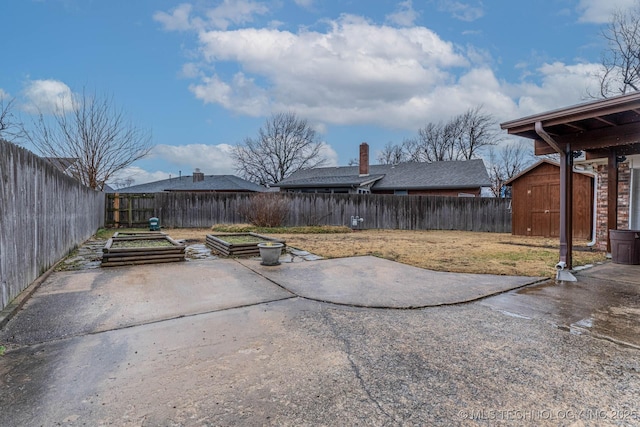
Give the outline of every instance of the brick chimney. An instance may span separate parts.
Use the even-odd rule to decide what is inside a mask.
[[[368,143],[364,142],[360,144],[359,168],[359,176],[369,176],[369,148]]]
[[[204,181],[204,173],[200,172],[200,168],[196,168],[193,174],[193,182],[197,182]]]

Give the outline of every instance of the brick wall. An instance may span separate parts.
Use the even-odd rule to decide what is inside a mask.
[[[607,165],[597,165],[596,171],[598,175],[597,194],[596,233],[596,248],[603,251],[607,250],[608,226],[608,195],[607,180],[608,176],[607,169]],[[617,225],[618,229],[628,229],[629,225],[630,189],[631,170],[628,163],[622,163],[618,165],[618,196],[617,203],[618,207],[617,214]]]

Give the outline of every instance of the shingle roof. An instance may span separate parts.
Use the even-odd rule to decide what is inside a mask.
[[[335,187],[337,182],[342,186],[362,184],[356,179],[370,179],[381,176],[371,188],[374,190],[413,189],[427,189],[474,188],[491,186],[490,180],[482,159],[464,161],[448,161],[429,163],[412,162],[395,165],[371,165],[369,169],[370,175],[366,177],[358,176],[359,166],[318,168],[299,171],[277,184],[282,188],[317,187]]]
[[[368,175],[362,177],[358,175],[345,175],[343,176],[337,175],[331,176],[314,176],[295,178],[291,177],[285,180],[281,181],[281,183],[286,183],[286,188],[315,187],[341,187],[362,186],[378,180],[384,177],[384,175]]]
[[[185,176],[152,182],[119,189],[113,191],[120,193],[149,193],[179,191],[243,191],[262,192],[267,189],[259,185],[241,178],[234,175],[205,175],[203,181],[193,182],[192,176]]]

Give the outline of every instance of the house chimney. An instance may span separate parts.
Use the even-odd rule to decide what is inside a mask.
[[[193,174],[193,182],[197,182],[204,181],[204,173],[200,172],[200,168],[196,168]]]
[[[359,176],[369,176],[369,148],[368,143],[364,142],[360,144],[359,168]]]

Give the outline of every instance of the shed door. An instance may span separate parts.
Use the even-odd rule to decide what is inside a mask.
[[[531,184],[530,188],[528,192],[531,218],[528,234],[534,236],[554,237],[559,235],[560,203],[559,184],[555,183],[542,183],[538,184]]]

